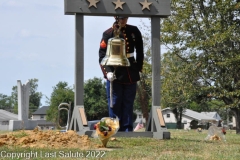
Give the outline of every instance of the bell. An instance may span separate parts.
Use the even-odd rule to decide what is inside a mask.
[[[121,38],[117,37],[113,37],[115,38],[110,38],[108,41],[107,51],[106,52],[106,56],[102,59],[101,64],[102,65],[113,66],[117,67],[118,66],[123,66],[127,67],[130,66],[130,63],[126,56],[125,49],[125,40]]]

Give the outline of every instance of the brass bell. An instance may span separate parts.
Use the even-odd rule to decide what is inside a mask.
[[[121,38],[117,37],[113,37],[115,38],[110,38],[108,41],[107,51],[106,52],[106,56],[102,59],[101,64],[102,65],[113,66],[117,67],[118,66],[123,66],[127,67],[130,66],[130,63],[126,56],[125,47],[125,40]]]

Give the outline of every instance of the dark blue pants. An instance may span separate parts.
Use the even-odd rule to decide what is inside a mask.
[[[132,84],[128,84],[112,83],[112,100],[113,108],[110,107],[110,81],[107,80],[107,95],[108,101],[109,117],[115,118],[118,117],[120,121],[120,127],[119,131],[124,131],[126,132],[133,131],[133,107],[134,101],[136,94],[136,88],[137,84],[136,83]]]

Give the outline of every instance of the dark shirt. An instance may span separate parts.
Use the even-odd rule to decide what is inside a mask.
[[[130,84],[128,83],[134,83],[140,80],[139,72],[143,71],[142,70],[144,56],[143,51],[143,42],[141,33],[137,27],[135,26],[130,25],[126,25],[126,26],[121,28],[120,38],[121,38],[125,39],[126,53],[131,53],[136,52],[136,60],[135,57],[129,57],[128,59],[130,63],[130,67],[117,67],[115,72],[116,78],[114,81],[115,82]],[[114,72],[114,67],[112,66],[103,66],[100,64],[102,60],[105,56],[106,54],[108,41],[109,39],[114,37],[113,28],[114,27],[111,27],[104,32],[100,43],[99,56],[99,63],[100,65],[105,78],[108,72]]]

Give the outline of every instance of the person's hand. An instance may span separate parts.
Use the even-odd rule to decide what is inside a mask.
[[[113,27],[115,30],[119,29],[120,26],[118,26],[120,25],[116,22],[113,23]]]
[[[107,78],[109,81],[113,81],[115,78],[114,74],[112,72],[108,72],[110,73],[107,73]]]

